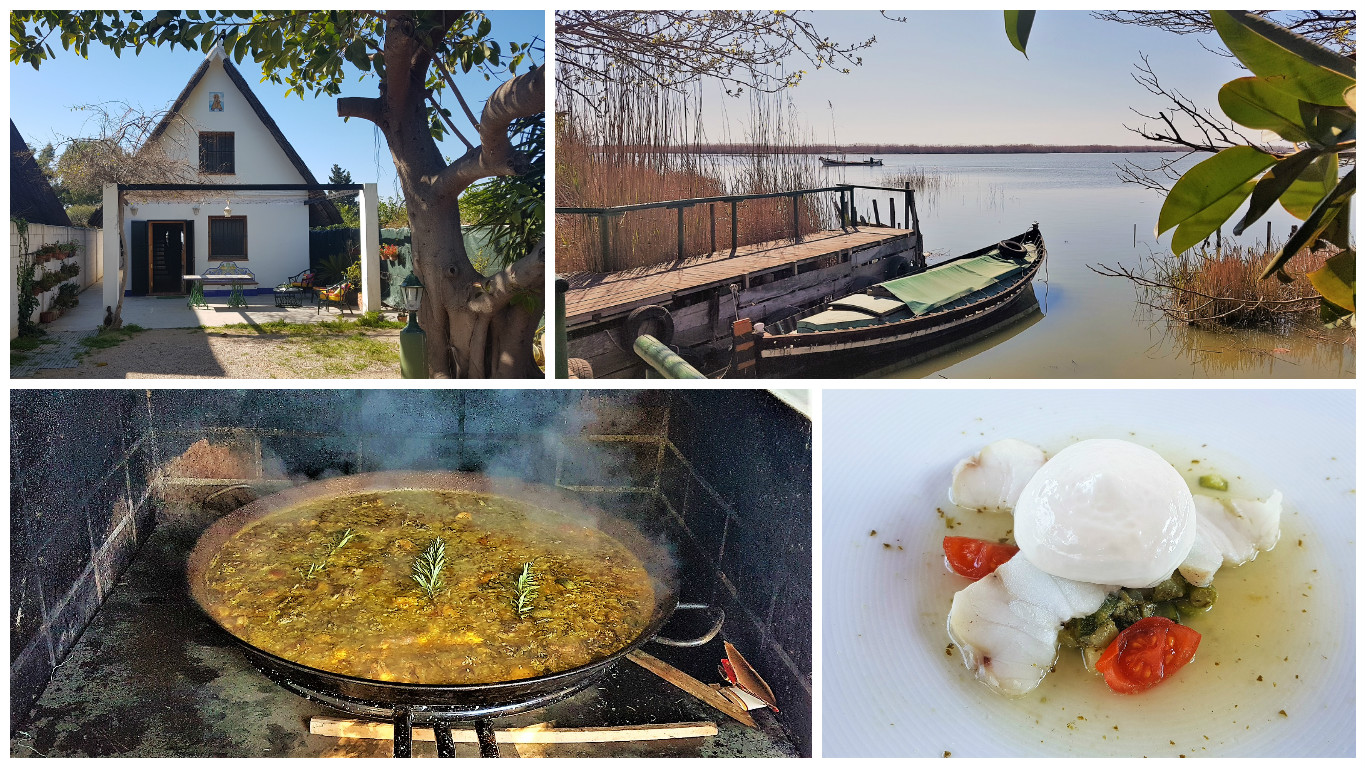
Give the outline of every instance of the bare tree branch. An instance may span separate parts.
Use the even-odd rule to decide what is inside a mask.
[[[514,150],[508,132],[509,125],[518,117],[528,117],[544,111],[544,66],[535,66],[530,71],[512,78],[497,89],[487,100],[479,123],[481,145],[467,152],[440,172],[434,183],[438,195],[457,194],[479,179],[491,176],[515,175],[525,171],[526,159]]]
[[[1346,55],[1354,55],[1356,11],[1350,10],[1322,10],[1255,10],[1250,12],[1274,21],[1278,24],[1319,44]],[[1193,10],[1146,10],[1142,11],[1103,11],[1091,13],[1094,18],[1123,24],[1156,28],[1180,35],[1197,34],[1213,34],[1215,31],[1207,11]],[[1222,56],[1232,57],[1228,51],[1205,46],[1202,40],[1201,45]]]
[[[801,11],[688,10],[684,11],[564,10],[556,12],[557,85],[595,91],[589,84],[634,82],[670,89],[681,88],[706,77],[720,81],[727,92],[735,96],[747,89],[774,93],[799,83],[806,70],[789,68],[788,56],[800,55],[815,69],[832,68],[846,71],[862,62],[857,53],[873,45],[875,37],[843,45],[819,34],[812,22],[801,16]]]

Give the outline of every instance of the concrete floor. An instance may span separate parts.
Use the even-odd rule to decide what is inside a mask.
[[[245,308],[228,308],[225,296],[209,297],[207,309],[189,307],[185,296],[152,297],[144,296],[124,296],[122,315],[125,324],[134,324],[150,329],[210,327],[239,323],[261,323],[280,320],[296,323],[306,323],[336,319],[342,313],[335,307],[324,308],[321,312],[306,300],[301,308],[276,308],[271,294],[246,297],[250,305]],[[49,332],[81,331],[87,333],[102,325],[104,314],[102,282],[97,282],[79,294],[80,302],[74,309],[47,326]],[[354,310],[343,315],[352,318]]]
[[[161,511],[157,527],[96,617],[63,662],[29,716],[11,733],[11,756],[62,757],[390,756],[391,742],[309,735],[310,716],[339,715],[275,685],[251,666],[230,638],[197,610],[184,585],[186,556],[204,527],[217,514],[169,506]],[[783,732],[767,712],[755,712],[761,730],[748,729],[631,663],[622,662],[599,684],[548,708],[497,720],[495,728],[551,723],[560,728],[613,725],[709,721],[721,728],[717,737],[601,745],[503,745],[502,756],[629,757],[668,756],[701,757],[798,756]],[[709,682],[722,654],[720,638],[700,649],[677,649],[647,644],[646,650]],[[434,743],[415,742],[414,756],[436,756]],[[460,745],[460,756],[476,756],[475,745]]]

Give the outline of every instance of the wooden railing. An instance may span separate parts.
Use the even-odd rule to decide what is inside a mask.
[[[839,185],[817,188],[770,193],[716,196],[606,207],[556,207],[556,215],[576,215],[596,218],[603,267],[611,264],[611,217],[647,210],[672,209],[677,211],[676,261],[686,259],[684,212],[689,209],[705,205],[709,207],[710,225],[710,253],[717,253],[716,218],[716,204],[730,204],[730,256],[736,256],[738,248],[738,207],[740,203],[753,200],[787,198],[791,201],[793,243],[801,243],[800,214],[802,197],[814,194],[839,193],[840,201],[837,210],[842,231],[857,231],[859,222],[854,196],[854,189],[893,192],[903,195],[904,220],[912,230],[918,231],[919,227],[913,192],[908,182],[903,188],[856,185]],[[896,215],[893,205],[894,197],[888,200],[889,226],[896,227]],[[875,225],[881,227],[880,214],[875,200],[872,205]]]

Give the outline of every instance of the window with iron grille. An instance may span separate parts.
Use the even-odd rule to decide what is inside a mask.
[[[208,258],[219,260],[247,259],[247,216],[227,217],[211,217],[209,219],[209,229]]]
[[[233,132],[200,132],[199,137],[199,144],[200,172],[212,174],[235,174],[234,137]]]

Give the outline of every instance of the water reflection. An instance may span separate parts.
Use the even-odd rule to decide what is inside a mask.
[[[876,377],[944,376],[1025,378],[1354,377],[1355,349],[1351,336],[1295,333],[1289,336],[1254,331],[1200,332],[1142,314],[1130,283],[1094,274],[1087,265],[1116,264],[1136,269],[1148,254],[1167,254],[1166,245],[1151,234],[1163,199],[1157,193],[1118,181],[1114,167],[1133,157],[1147,162],[1153,157],[1110,154],[1053,154],[1045,155],[882,155],[884,167],[835,167],[818,172],[822,183],[883,186],[886,179],[908,174],[935,180],[916,193],[917,207],[926,248],[940,255],[935,261],[965,253],[1040,224],[1050,253],[1035,289],[1047,319],[1032,321],[932,360],[905,360],[879,367]],[[1286,238],[1293,220],[1276,206],[1269,215],[1276,238]],[[858,191],[857,210],[871,212],[871,200],[888,192]],[[1265,225],[1257,226],[1255,235],[1265,237]]]

